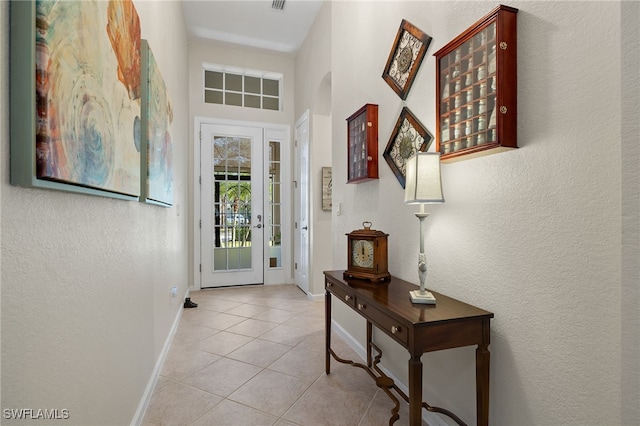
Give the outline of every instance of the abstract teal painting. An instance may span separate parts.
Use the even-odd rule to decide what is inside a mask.
[[[146,167],[146,181],[141,182],[146,193],[143,201],[170,207],[173,203],[173,167],[171,125],[173,121],[173,113],[166,86],[154,56],[145,39],[142,43],[143,59],[143,80],[147,85],[143,91],[143,128],[146,128],[146,145],[142,160],[143,172]]]
[[[140,77],[141,65],[141,35],[139,18],[132,0],[90,1],[64,1],[36,0],[35,5],[35,95],[36,100],[35,163],[37,179],[47,180],[133,196],[140,196],[140,137],[141,91]]]

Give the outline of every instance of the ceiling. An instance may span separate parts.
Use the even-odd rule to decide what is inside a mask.
[[[284,10],[273,10],[271,0],[183,0],[182,5],[188,30],[192,37],[209,39],[288,53],[296,53],[304,41],[313,22],[324,0],[284,0]]]

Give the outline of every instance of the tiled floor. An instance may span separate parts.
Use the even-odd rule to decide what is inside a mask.
[[[310,302],[301,290],[292,285],[275,286],[252,286],[204,290],[192,294],[192,300],[200,306],[185,310],[142,425],[215,425],[244,426],[259,425],[360,426],[387,425],[393,404],[364,370],[332,361],[330,376],[324,373],[324,302]],[[341,357],[360,361],[359,357],[335,334],[332,338],[332,347]],[[408,406],[402,401],[399,420],[394,424],[407,425]]]

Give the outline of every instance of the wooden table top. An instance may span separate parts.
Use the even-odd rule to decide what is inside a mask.
[[[434,291],[430,290],[436,298],[436,305],[412,304],[408,291],[419,289],[416,285],[392,276],[389,282],[374,282],[357,279],[343,279],[344,270],[324,271],[325,276],[330,280],[344,283],[354,290],[362,300],[368,300],[384,308],[417,327],[425,326],[471,319],[493,318],[494,314],[490,312]]]

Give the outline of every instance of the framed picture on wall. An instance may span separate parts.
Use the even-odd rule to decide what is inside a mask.
[[[142,93],[141,176],[141,201],[152,204],[169,207],[173,204],[173,173],[171,125],[173,120],[173,112],[165,84],[154,56],[146,40],[142,40],[142,62],[143,88]]]
[[[402,100],[406,99],[432,38],[409,22],[403,19],[388,57],[386,65],[383,72],[382,77],[397,94]]]
[[[10,64],[11,184],[52,189],[137,200],[140,194],[140,118],[141,114],[140,53],[141,35],[139,18],[132,0],[106,2],[62,1],[13,1],[10,8],[11,30]]]
[[[322,167],[322,211],[332,211],[332,167]]]
[[[401,112],[395,125],[388,143],[383,153],[383,156],[402,187],[405,188],[406,166],[405,162],[417,152],[423,152],[428,150],[433,140],[433,136],[408,108],[404,107]]]

